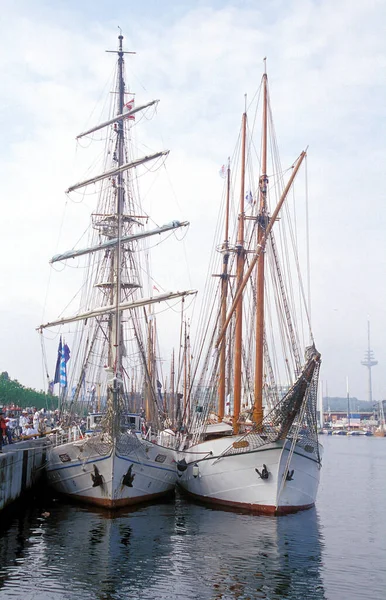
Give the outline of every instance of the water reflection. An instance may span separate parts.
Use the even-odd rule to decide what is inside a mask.
[[[160,504],[111,514],[54,501],[44,505],[38,503],[12,520],[0,538],[1,581],[0,598],[34,599],[39,589],[39,600],[56,600],[81,596],[85,599],[116,600],[131,598],[166,600],[177,598],[208,600],[256,598],[283,599],[325,598],[320,572],[322,544],[318,516],[315,510],[279,518],[253,516],[214,510],[188,503],[178,495],[175,503]]]

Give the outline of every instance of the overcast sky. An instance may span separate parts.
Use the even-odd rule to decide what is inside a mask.
[[[35,330],[44,317],[55,318],[60,310],[46,302],[47,287],[53,276],[47,260],[56,252],[69,249],[73,245],[60,230],[64,214],[88,214],[89,205],[69,205],[63,191],[85,174],[78,167],[79,150],[73,138],[100,115],[92,113],[105,90],[113,69],[113,58],[103,51],[116,48],[119,25],[123,31],[126,49],[138,53],[127,61],[130,85],[140,102],[160,98],[156,119],[153,150],[168,148],[169,191],[161,190],[168,197],[153,206],[159,225],[176,218],[192,222],[172,269],[167,269],[160,283],[165,290],[198,287],[207,268],[206,253],[215,224],[223,184],[217,172],[233,149],[238,134],[245,93],[253,94],[258,88],[266,55],[275,125],[284,165],[289,165],[307,145],[310,202],[312,306],[314,336],[323,358],[322,381],[330,396],[345,396],[347,375],[351,395],[367,400],[367,370],[360,364],[367,346],[367,318],[371,321],[371,345],[379,365],[373,369],[373,398],[386,398],[386,208],[385,204],[386,88],[386,3],[382,0],[233,0],[104,1],[100,0],[3,0],[0,25],[1,223],[0,250],[1,285],[0,304],[0,368],[25,385],[41,389],[44,385],[39,338]],[[67,285],[62,283],[58,293],[65,297]]]

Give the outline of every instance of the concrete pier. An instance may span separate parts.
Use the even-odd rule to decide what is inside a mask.
[[[46,459],[46,451],[48,440],[44,438],[37,438],[3,446],[0,456],[0,511],[19,498],[38,481],[42,474]]]

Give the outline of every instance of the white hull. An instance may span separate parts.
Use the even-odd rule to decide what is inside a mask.
[[[296,444],[288,470],[290,475],[293,469],[292,479],[282,482],[291,446],[291,440],[270,443],[260,448],[232,455],[220,456],[233,442],[240,440],[240,436],[232,436],[204,442],[190,448],[188,452],[178,452],[178,485],[189,494],[207,503],[244,509],[258,513],[279,514],[294,512],[312,507],[315,502],[319,483],[320,467],[316,454],[311,447]],[[269,474],[267,479],[261,478],[257,470],[262,473],[264,468],[264,464]],[[184,459],[188,466],[183,470],[184,466],[179,462]]]
[[[164,447],[132,435],[122,434],[117,444],[106,441],[106,436],[98,435],[53,447],[48,450],[46,471],[49,484],[58,492],[70,496],[76,500],[108,508],[120,507],[148,501],[166,495],[174,490],[176,479],[175,453],[173,449]]]

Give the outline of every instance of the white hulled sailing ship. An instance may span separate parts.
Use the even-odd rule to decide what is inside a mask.
[[[247,110],[243,116],[238,148],[234,155],[240,163],[234,177],[229,162],[224,197],[224,237],[219,246],[222,264],[218,278],[211,278],[207,284],[208,314],[198,342],[194,354],[202,358],[194,368],[193,382],[178,443],[178,484],[193,497],[212,504],[245,509],[259,513],[280,514],[305,509],[314,505],[319,482],[321,455],[317,432],[317,395],[320,354],[315,348],[310,322],[309,302],[300,279],[298,232],[300,225],[288,204],[289,192],[306,153],[302,152],[291,168],[291,174],[286,184],[277,153],[269,101],[267,78],[265,73],[258,97],[262,99],[262,122],[260,175],[256,186],[251,175],[247,186],[247,174],[253,174],[252,162],[254,146],[247,135]],[[233,212],[237,216],[231,232],[232,191],[236,182],[240,193],[240,201]],[[268,166],[268,153],[273,160]],[[301,282],[294,285],[294,276]]]
[[[165,431],[166,415],[159,388],[155,352],[155,322],[154,307],[158,303],[186,297],[191,291],[154,294],[149,267],[147,242],[150,237],[188,226],[187,222],[174,221],[166,225],[147,229],[149,218],[138,199],[136,175],[141,165],[158,159],[163,161],[168,152],[164,151],[138,158],[133,157],[132,128],[134,119],[154,105],[157,100],[136,108],[124,80],[124,51],[122,47],[123,36],[119,35],[117,70],[110,118],[77,137],[89,136],[100,130],[106,131],[105,172],[69,187],[67,193],[93,185],[98,197],[96,211],[91,215],[90,240],[88,247],[75,249],[53,257],[50,262],[65,261],[79,257],[87,261],[80,308],[77,314],[43,324],[38,328],[42,334],[48,329],[60,327],[61,334],[73,337],[68,376],[66,372],[68,358],[63,351],[59,361],[62,366],[61,411],[71,421],[71,410],[84,406],[85,396],[92,397],[94,415],[88,420],[94,428],[84,437],[53,436],[47,457],[47,474],[49,483],[58,491],[81,501],[109,508],[119,507],[153,499],[173,491],[176,478],[175,452]]]

